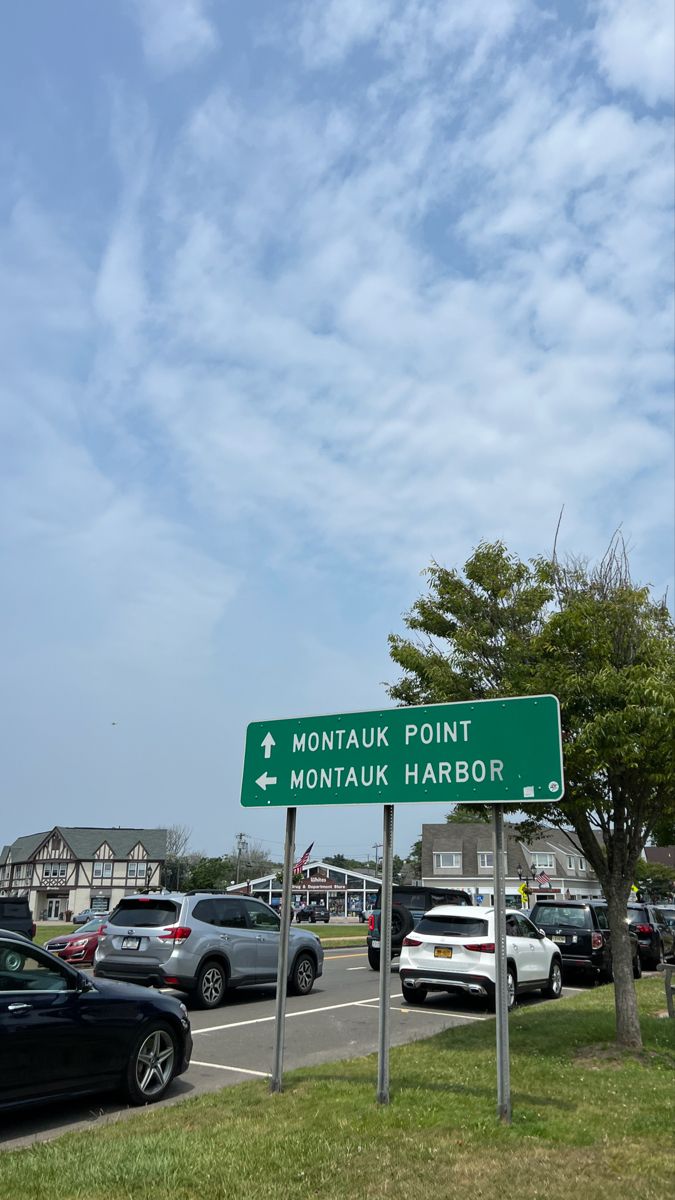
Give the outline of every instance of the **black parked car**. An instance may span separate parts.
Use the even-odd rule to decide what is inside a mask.
[[[534,905],[530,918],[534,924],[545,932],[546,936],[558,946],[561,952],[563,968],[580,970],[604,981],[610,981],[612,977],[611,940],[606,902],[585,901],[538,902]],[[638,979],[641,975],[641,963],[637,936],[629,931],[633,963],[633,975]]]
[[[327,924],[330,920],[330,914],[327,908],[322,906],[309,904],[310,905],[302,905],[295,910],[296,923],[315,923],[319,920]]]
[[[643,966],[653,970],[666,958],[672,958],[675,953],[675,929],[669,924],[665,914],[660,907],[647,903],[628,904],[628,913],[631,930],[637,934],[640,956]]]
[[[36,926],[33,920],[27,897],[5,896],[0,896],[0,929],[21,934],[30,940],[34,938],[36,930]]]
[[[471,906],[473,902],[472,897],[468,892],[458,889],[400,885],[393,885],[392,890],[392,905],[391,936],[392,958],[400,956],[403,940],[429,909],[440,905],[450,905]],[[370,966],[373,970],[380,971],[381,924],[381,888],[373,908],[368,917],[367,954]]]
[[[0,935],[0,1109],[106,1090],[122,1089],[133,1105],[151,1103],[162,1098],[174,1077],[187,1069],[193,1047],[186,1007],[173,997],[128,985],[92,979],[41,948],[12,933]]]

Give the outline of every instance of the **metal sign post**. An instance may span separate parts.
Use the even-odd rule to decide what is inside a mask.
[[[502,1123],[511,1124],[511,1105],[508,1013],[506,934],[503,809],[502,805],[494,805],[494,840],[495,900],[494,904],[496,968],[495,986],[497,1078],[497,1114]]]
[[[290,806],[287,811],[280,923],[279,946],[277,973],[275,1022],[275,1037],[273,1071],[269,1091],[273,1093],[282,1091],[283,1062],[288,966],[288,948],[291,913],[292,885],[292,875],[295,851],[296,808]]]
[[[389,1104],[389,999],[391,950],[393,851],[394,805],[384,805],[381,901],[379,1016],[377,1104]]]

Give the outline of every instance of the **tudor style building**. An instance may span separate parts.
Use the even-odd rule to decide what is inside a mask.
[[[166,857],[167,829],[57,827],[50,831],[23,836],[0,851],[0,894],[28,896],[34,920],[58,920],[88,908],[103,912],[108,911],[125,895],[145,888],[159,886],[161,869]]]

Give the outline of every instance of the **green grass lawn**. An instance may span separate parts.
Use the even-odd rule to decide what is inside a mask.
[[[265,1083],[251,1083],[161,1109],[149,1109],[127,1119],[32,1148],[0,1154],[0,1200],[197,1200],[296,1200],[406,1200],[410,1197],[474,1200],[659,1200],[671,1196],[675,1174],[675,1022],[656,1018],[665,1005],[662,980],[643,980],[638,984],[645,1052],[638,1057],[613,1051],[613,989],[605,986],[557,1003],[517,1009],[510,1019],[513,1123],[509,1128],[496,1123],[494,1022],[476,1023],[391,1051],[391,1105],[379,1109],[374,1100],[377,1068],[376,1056],[295,1071],[286,1075],[284,1094],[269,1096]]]
[[[309,923],[297,926],[292,924],[291,929],[299,928],[315,933],[322,942],[328,940],[353,940],[356,945],[365,944],[367,930],[364,925],[349,925]]]
[[[75,930],[76,926],[72,924],[62,924],[54,923],[52,924],[46,924],[38,925],[34,940],[35,944],[43,945],[49,940],[59,935],[71,933]]]

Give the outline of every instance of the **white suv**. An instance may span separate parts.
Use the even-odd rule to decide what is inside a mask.
[[[493,908],[471,908],[443,905],[430,909],[403,941],[399,966],[403,998],[410,1004],[423,1004],[429,991],[461,992],[486,998],[493,1008],[495,1000],[495,916]],[[558,999],[562,993],[562,969],[560,951],[528,918],[518,911],[508,909],[506,915],[508,1009],[513,1009],[518,994],[539,989],[549,998]]]

